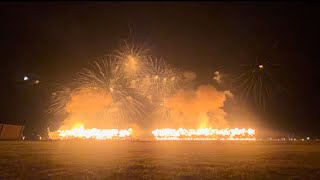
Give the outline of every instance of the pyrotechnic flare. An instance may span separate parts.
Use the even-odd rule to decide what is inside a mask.
[[[49,133],[49,137],[52,139],[94,139],[103,140],[120,139],[127,138],[131,137],[132,133],[132,129],[130,127],[128,130],[124,129],[120,130],[116,129],[98,129],[94,128],[90,129],[85,129],[83,125],[79,125],[69,130],[58,130],[57,132],[53,133]]]
[[[255,130],[253,129],[241,129],[237,128],[231,129],[213,129],[209,128],[191,129],[185,129],[181,128],[177,129],[171,129],[165,128],[167,129],[157,129],[153,131],[152,132],[152,133],[157,140],[255,140]]]

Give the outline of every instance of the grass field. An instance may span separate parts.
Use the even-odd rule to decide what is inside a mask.
[[[98,141],[33,141],[35,142],[21,141],[12,142],[8,141],[0,141],[0,179],[320,179],[320,143],[314,143],[240,142],[131,142],[122,141],[118,142]]]

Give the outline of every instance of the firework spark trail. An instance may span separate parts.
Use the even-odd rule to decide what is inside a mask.
[[[126,74],[128,80],[132,81],[141,76],[141,73],[145,67],[146,63],[146,61],[150,56],[150,49],[144,47],[146,46],[146,45],[142,43],[129,43],[125,41],[121,44],[120,48],[115,51],[114,55],[110,56],[112,57],[116,60],[116,64],[117,68],[121,69],[122,73]]]
[[[171,95],[177,88],[179,84],[181,79],[177,70],[173,68],[164,61],[165,60],[159,59],[153,59],[149,58],[146,62],[145,68],[141,70],[143,75],[140,78],[136,80],[138,85],[137,88],[141,93],[142,94],[152,100],[158,101],[162,101],[165,98]]]
[[[160,59],[156,59],[148,58],[144,63],[143,68],[140,69],[140,73],[135,80],[135,87],[140,94],[148,99],[149,103],[153,110],[152,116],[157,116],[166,119],[171,119],[170,109],[165,106],[166,98],[171,96],[181,86],[182,80],[180,72],[176,69],[167,64],[164,60]]]
[[[245,99],[246,100],[250,99],[247,97],[252,94],[254,104],[261,110],[265,111],[267,102],[271,95],[272,86],[286,93],[288,93],[286,88],[285,88],[273,79],[271,73],[267,71],[271,67],[280,66],[270,62],[271,57],[270,54],[272,50],[278,47],[278,41],[275,41],[271,48],[272,49],[266,49],[263,56],[257,56],[255,65],[243,65],[248,68],[239,76],[235,78],[235,83],[239,82],[241,84],[235,90],[240,92],[240,101],[245,93],[247,95]]]
[[[172,111],[173,113],[172,109],[167,106],[167,100],[165,97],[163,100],[159,100],[154,112],[154,116],[159,117],[161,117],[161,119],[166,120],[172,120],[173,116],[172,118]]]
[[[111,108],[105,108],[106,115],[110,115],[109,119],[113,118],[117,118],[121,121],[136,120],[142,117],[143,112],[144,108],[143,102],[141,102],[143,99],[134,89],[130,87],[126,78],[125,74],[123,74],[121,70],[116,68],[116,64],[114,64],[110,61],[104,60],[95,63],[91,70],[86,69],[83,74],[81,74],[80,78],[83,83],[87,82],[87,84],[91,85],[96,88],[102,88],[110,93],[114,102],[112,105],[113,109]]]
[[[268,61],[265,62],[260,64],[260,63],[251,66],[245,65],[247,69],[240,75],[234,79],[234,83],[236,92],[239,92],[240,96],[240,100],[244,100],[247,101],[251,95],[253,99],[253,101],[257,106],[260,110],[265,110],[267,101],[271,95],[271,87],[280,88],[278,89],[286,91],[285,90],[282,86],[273,79],[270,72],[268,72],[268,65],[272,65],[273,67],[273,64]]]
[[[71,88],[63,87],[62,90],[55,91],[52,95],[51,99],[51,103],[45,111],[46,114],[51,115],[59,119],[59,121],[62,121],[67,116],[67,112],[65,111],[65,107],[68,102],[71,98],[71,92],[72,92]]]

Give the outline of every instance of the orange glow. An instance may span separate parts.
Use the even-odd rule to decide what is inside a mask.
[[[241,129],[237,128],[231,129],[214,129],[208,128],[192,129],[188,129],[180,128],[176,130],[177,129],[171,129],[165,128],[167,129],[157,129],[153,131],[152,132],[152,133],[158,141],[159,140],[255,140],[255,130],[253,129]]]
[[[132,133],[132,129],[130,127],[128,130],[108,129],[99,129],[95,128],[89,129],[85,129],[83,125],[78,125],[76,126],[70,130],[59,130],[55,133],[51,133],[50,138],[53,139],[92,139],[103,140],[120,139],[127,138],[131,137]]]

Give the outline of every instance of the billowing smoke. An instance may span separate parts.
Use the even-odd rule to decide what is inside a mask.
[[[190,82],[195,80],[197,76],[196,73],[189,71],[187,71],[183,73],[184,80],[187,82]]]
[[[231,93],[228,91],[219,91],[214,87],[210,85],[201,85],[195,90],[180,90],[174,95],[168,98],[165,106],[170,109],[172,117],[173,122],[170,123],[171,126],[180,127],[188,127],[192,128],[199,127],[207,127],[220,128],[227,127],[228,124],[225,118],[226,114],[223,109],[224,103],[227,97]]]
[[[67,103],[66,107],[66,111],[69,113],[84,113],[90,115],[94,114],[97,112],[101,111],[107,106],[111,104],[112,100],[111,94],[103,90],[90,88],[85,88],[80,90],[73,93],[72,94],[70,102]]]
[[[80,123],[85,124],[89,127],[92,126],[102,126],[102,122],[99,118],[99,113],[103,112],[105,108],[109,107],[112,103],[112,97],[109,92],[101,89],[87,88],[82,88],[75,91],[71,94],[71,98],[65,107],[65,111],[69,114],[68,118],[65,120],[64,125],[65,128],[71,128],[68,126],[73,126]]]
[[[221,75],[219,71],[216,71],[214,74],[216,75],[212,78],[219,84],[222,82],[221,77]]]

